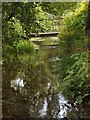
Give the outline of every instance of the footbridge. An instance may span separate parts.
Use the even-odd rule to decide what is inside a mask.
[[[53,37],[58,35],[59,34],[60,34],[59,30],[60,32],[60,20],[62,19],[58,18],[56,18],[50,19],[52,18],[47,18],[45,19],[37,19],[39,20],[35,23],[33,25],[34,29],[33,27],[34,30],[36,25],[36,28],[38,28],[36,31],[35,33],[35,31],[31,33],[30,32],[30,37]]]

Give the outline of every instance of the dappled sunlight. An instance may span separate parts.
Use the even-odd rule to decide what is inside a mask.
[[[11,87],[15,89],[16,91],[18,88],[21,89],[23,88],[25,84],[22,79],[18,78],[16,80],[12,80],[11,83]]]
[[[2,5],[3,8],[2,13],[2,34],[3,32],[2,41],[2,60],[0,60],[0,65],[2,65],[2,117],[5,119],[19,119],[23,118],[28,119],[38,119],[36,118],[45,119],[54,119],[52,118],[63,120],[79,119],[81,120],[90,118],[90,82],[88,73],[90,68],[88,66],[90,61],[88,60],[89,56],[89,48],[88,37],[90,37],[90,2],[29,2],[23,1],[25,2],[3,2]]]

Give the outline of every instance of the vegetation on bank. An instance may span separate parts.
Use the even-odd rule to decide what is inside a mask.
[[[23,54],[30,54],[30,55],[35,52],[36,49],[38,49],[38,46],[34,44],[34,43],[30,41],[27,41],[23,40],[25,41],[22,40],[20,41],[17,43],[17,42],[13,44],[13,46],[8,45],[4,46],[3,51],[3,57],[8,56],[11,54],[11,55],[15,54],[13,55],[18,54],[20,54],[18,55]]]
[[[90,103],[90,102],[88,98],[90,98],[90,81],[88,77],[88,38],[85,32],[86,20],[87,13],[88,3],[78,3],[76,7],[72,10],[68,11],[65,12],[68,12],[63,15],[62,25],[60,30],[61,34],[59,35],[60,43],[60,56],[58,56],[62,58],[62,60],[60,62],[56,63],[52,66],[53,68],[53,72],[59,74],[61,81],[60,89],[67,97],[68,98],[78,102],[78,103],[87,102],[89,105]]]
[[[88,2],[70,3],[67,4],[62,2],[61,4],[50,2],[52,3],[41,3],[29,2],[22,3],[24,2],[16,3],[12,2],[14,3],[8,2],[10,3],[2,3],[3,8],[2,17],[3,26],[2,27],[3,37],[2,35],[3,51],[3,55],[5,55],[9,52],[9,55],[16,53],[21,54],[30,53],[30,54],[34,52],[36,47],[34,43],[30,41],[27,41],[27,39],[32,32],[40,32],[40,28],[42,28],[41,31],[44,31],[48,29],[46,28],[51,26],[51,22],[48,27],[47,25],[45,28],[45,23],[44,21],[40,23],[38,22],[38,18],[44,18],[48,15],[56,17],[60,16],[62,19],[60,28],[59,43],[60,55],[58,56],[62,59],[60,60],[62,61],[56,62],[52,65],[52,68],[54,73],[59,75],[59,80],[61,84],[60,89],[68,98],[78,102],[79,103],[85,102],[89,104],[90,104],[90,101],[87,99],[90,98],[90,81],[88,75],[88,39],[85,31],[85,27],[87,22],[88,8]],[[50,30],[51,32],[51,27]]]

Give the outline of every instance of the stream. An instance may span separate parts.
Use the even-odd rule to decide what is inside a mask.
[[[34,41],[38,46],[38,50],[32,55],[21,55],[11,56],[3,60],[2,71],[2,79],[3,77],[2,84],[2,114],[3,118],[16,118],[14,119],[21,118],[41,118],[45,119],[54,118],[62,120],[69,120],[73,119],[77,120],[84,119],[90,120],[90,111],[89,106],[83,105],[79,105],[76,103],[72,104],[69,100],[67,100],[64,96],[59,90],[60,86],[59,81],[57,76],[50,71],[52,71],[49,64],[51,60],[53,62],[61,60],[58,56],[59,53],[58,40],[56,37],[52,38],[48,38],[49,41],[42,40],[38,41],[39,40]],[[55,43],[53,45],[51,39],[54,39]],[[40,39],[42,39],[41,38],[37,38]]]

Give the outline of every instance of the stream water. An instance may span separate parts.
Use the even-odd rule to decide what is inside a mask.
[[[59,91],[60,84],[59,84],[57,76],[52,74],[51,69],[49,63],[49,61],[57,61],[59,60],[58,55],[58,51],[59,49],[57,45],[46,45],[46,43],[41,41],[40,43],[36,41],[39,46],[38,50],[32,55],[19,55],[8,57],[9,58],[3,60],[2,71],[2,79],[3,77],[2,86],[2,114],[3,118],[44,118],[46,119],[53,118],[69,120],[74,119],[80,120],[78,119],[90,119],[89,110],[89,106],[82,105],[78,105],[75,103],[72,105],[69,100],[65,99],[65,98]]]

